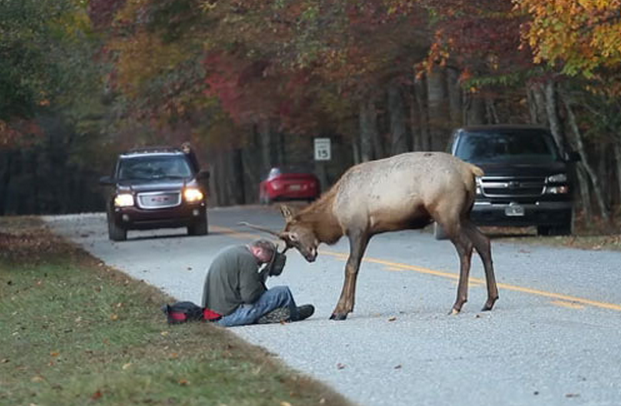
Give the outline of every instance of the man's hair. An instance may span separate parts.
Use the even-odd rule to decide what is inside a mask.
[[[262,249],[270,253],[270,255],[274,255],[273,254],[276,250],[276,245],[273,243],[267,240],[263,239],[258,239],[260,240],[255,240],[251,245]]]

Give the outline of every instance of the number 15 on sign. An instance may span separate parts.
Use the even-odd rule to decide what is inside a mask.
[[[330,138],[314,138],[314,144],[315,160],[320,161],[326,161],[331,159],[331,145]]]

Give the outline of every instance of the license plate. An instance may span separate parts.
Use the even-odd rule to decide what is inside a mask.
[[[289,190],[293,190],[298,191],[296,190],[301,190],[301,185],[295,184],[289,186]]]
[[[525,212],[524,211],[524,207],[519,205],[512,205],[505,208],[505,215],[508,216],[524,216]]]

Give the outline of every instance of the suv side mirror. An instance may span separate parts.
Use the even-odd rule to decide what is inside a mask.
[[[206,180],[210,178],[210,172],[207,170],[200,170],[196,176],[196,178],[199,180]]]
[[[567,155],[567,160],[570,162],[577,162],[581,160],[581,157],[579,153],[575,151],[570,151]]]
[[[114,185],[115,182],[113,178],[109,176],[104,176],[99,179],[99,184],[103,186],[109,186]]]

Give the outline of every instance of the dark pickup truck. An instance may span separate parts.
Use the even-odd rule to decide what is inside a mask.
[[[471,218],[477,225],[490,226],[536,226],[539,235],[562,235],[571,234],[573,215],[571,164],[579,159],[577,153],[570,153],[568,157],[561,156],[552,136],[546,128],[532,126],[499,125],[462,127],[454,131],[449,152],[465,161],[475,164],[484,170],[485,175],[477,180],[476,196]],[[437,226],[435,230],[436,237],[441,237],[442,231]]]

